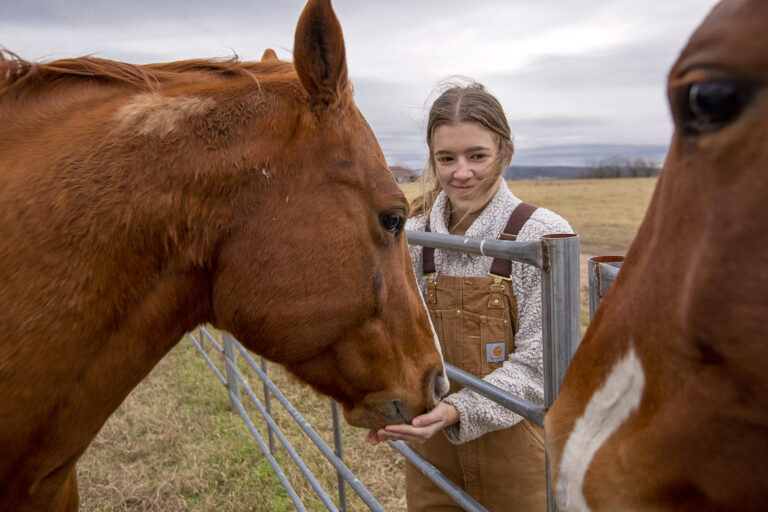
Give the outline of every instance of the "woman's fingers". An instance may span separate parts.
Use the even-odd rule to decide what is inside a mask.
[[[439,428],[444,428],[458,422],[459,418],[458,412],[455,407],[444,402],[440,402],[436,407],[427,413],[418,416],[413,419],[413,425],[419,427],[427,427],[439,423]]]
[[[389,440],[399,440],[420,442],[424,442],[433,436],[436,432],[440,430],[440,423],[436,422],[424,427],[416,427],[408,425],[391,425],[386,427],[383,433],[379,432],[379,438],[385,438]]]
[[[374,446],[383,440],[395,441],[399,440],[423,443],[429,439],[440,430],[459,421],[459,416],[457,410],[451,405],[441,402],[433,410],[414,418],[411,425],[405,424],[389,425],[375,432],[369,431],[366,435],[365,441]]]
[[[412,422],[413,426],[418,427],[429,427],[435,423],[443,421],[443,416],[440,409],[440,403],[436,408],[432,410],[427,413],[420,415],[414,418]]]

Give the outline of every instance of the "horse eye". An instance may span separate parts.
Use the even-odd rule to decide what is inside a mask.
[[[694,83],[689,87],[687,96],[688,104],[688,111],[686,117],[685,128],[693,133],[698,134],[717,131],[739,116],[749,99],[749,90],[737,82],[729,80],[717,80],[713,81]]]
[[[404,221],[402,213],[390,212],[380,214],[380,222],[382,226],[385,230],[398,236],[401,232],[403,227]]]

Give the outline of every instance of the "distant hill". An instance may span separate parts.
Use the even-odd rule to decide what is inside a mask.
[[[665,160],[667,145],[649,144],[565,144],[528,147],[522,144],[515,149],[513,164],[508,171],[507,179],[568,178],[575,171],[616,159],[639,159],[659,164]],[[401,166],[407,169],[414,169],[420,175],[426,160],[426,153],[409,150],[394,151],[390,149],[384,151],[390,165]],[[578,178],[583,176],[572,176]]]
[[[587,170],[587,167],[577,166],[527,166],[515,165],[509,167],[504,174],[504,178],[508,180],[524,180],[547,179],[576,179],[583,178]]]

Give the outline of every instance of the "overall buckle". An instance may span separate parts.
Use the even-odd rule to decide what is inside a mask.
[[[504,296],[503,291],[505,290],[505,286],[501,281],[511,281],[511,276],[505,277],[494,274],[492,274],[489,270],[488,275],[493,277],[493,284],[490,285],[488,305],[487,303],[488,308],[502,308],[507,307],[503,297]]]
[[[436,294],[436,288],[435,273],[431,273],[426,275],[428,279],[427,286],[427,293],[425,298],[427,303],[433,304],[437,303]]]

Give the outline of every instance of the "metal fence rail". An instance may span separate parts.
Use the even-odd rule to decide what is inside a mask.
[[[273,434],[280,441],[328,510],[347,510],[345,483],[351,487],[371,510],[380,511],[385,510],[343,462],[338,407],[332,402],[335,450],[331,450],[268,377],[264,358],[258,365],[246,350],[231,335],[224,333],[222,346],[201,325],[197,341],[192,332],[188,334],[218,378],[228,389],[231,406],[243,416],[249,429],[281,481],[298,510],[306,510],[274,457]],[[579,291],[579,239],[577,235],[550,235],[538,241],[506,241],[407,231],[409,243],[504,258],[536,266],[542,273],[542,304],[545,387],[545,402],[543,406],[528,402],[451,365],[446,365],[448,378],[506,407],[541,427],[546,410],[556,397],[567,367],[580,339]],[[338,508],[300,458],[271,417],[270,395],[276,398],[337,471],[339,482]],[[487,510],[404,443],[399,441],[387,443],[418,468],[466,510],[476,512]],[[249,399],[257,408],[268,425],[269,447],[262,439],[240,402],[240,387],[246,390]],[[249,366],[263,382],[264,404],[257,398],[237,368],[236,356],[239,351]],[[226,359],[226,378],[208,357],[203,343],[207,339]],[[550,512],[558,510],[548,489],[548,508]]]
[[[345,485],[339,485],[339,503],[344,505],[338,509],[274,421],[271,413],[256,396],[237,366],[236,357],[227,355],[228,351],[223,347],[232,345],[232,354],[241,353],[250,368],[257,374],[264,384],[266,391],[265,398],[271,394],[275,397],[314,444],[335,468],[340,479],[349,484],[371,510],[383,512],[385,510],[342,461],[335,451],[331,449],[286,398],[240,343],[227,333],[223,334],[223,346],[217,343],[204,327],[199,326],[200,341],[191,333],[187,334],[212,370],[228,390],[231,405],[244,419],[251,433],[277,475],[281,483],[286,489],[297,510],[306,510],[274,456],[274,447],[267,446],[245,410],[239,397],[239,390],[241,386],[267,423],[270,435],[274,433],[328,510],[346,510]],[[215,349],[224,356],[225,364],[236,377],[234,381],[227,381],[208,355],[202,342],[204,338],[210,341]]]

